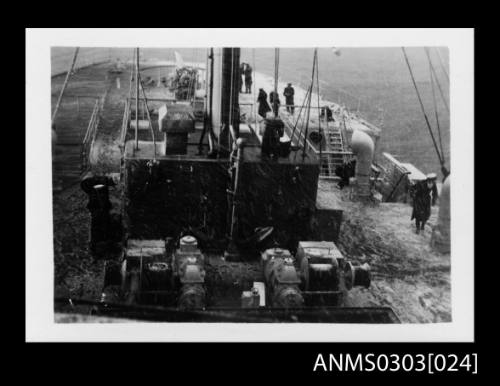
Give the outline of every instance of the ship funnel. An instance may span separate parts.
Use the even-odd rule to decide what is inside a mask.
[[[366,198],[370,196],[370,174],[374,151],[374,142],[368,134],[359,130],[354,130],[351,141],[351,148],[356,158],[356,168],[355,172],[356,182],[356,192],[358,197],[362,198]]]
[[[213,131],[219,142],[220,147],[227,150],[231,149],[230,133],[229,126],[232,126],[235,133],[239,136],[239,93],[241,84],[240,65],[240,48],[216,48],[214,52],[211,65],[212,71],[210,83],[211,103],[210,110],[212,114],[212,122]]]
[[[439,207],[437,225],[434,227],[431,239],[431,246],[441,253],[450,253],[450,182],[451,176],[449,175],[443,183],[440,194],[439,201]]]

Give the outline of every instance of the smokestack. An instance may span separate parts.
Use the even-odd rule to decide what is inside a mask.
[[[222,129],[219,138],[219,144],[230,151],[231,149],[231,142],[230,138],[229,125],[233,126],[236,136],[239,137],[239,97],[241,77],[239,70],[240,62],[240,48],[222,48],[222,69],[221,92],[221,119]]]
[[[212,95],[210,108],[211,110],[212,122],[211,122],[214,134],[218,138],[220,134],[221,124],[221,94],[222,86],[221,88],[222,80],[222,48],[213,48],[213,59],[211,73],[212,81],[211,79]]]

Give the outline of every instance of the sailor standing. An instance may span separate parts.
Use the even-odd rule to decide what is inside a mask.
[[[242,62],[240,65],[239,72],[239,85],[240,93],[243,93],[243,79],[245,71],[246,63]]]
[[[416,223],[416,233],[419,234],[421,230],[424,230],[424,227],[430,216],[431,212],[431,206],[435,205],[438,195],[436,183],[436,173],[431,173],[426,176],[426,180],[421,181],[416,185],[413,200],[413,208],[411,220],[415,219]]]
[[[260,87],[258,96],[257,101],[259,104],[258,110],[258,114],[263,118],[266,118],[266,113],[270,111],[271,111],[271,109],[267,101],[267,93],[261,88]]]
[[[264,158],[276,159],[279,157],[280,145],[280,139],[284,133],[284,126],[283,122],[279,119],[275,118],[271,112],[268,112],[266,118],[264,122],[264,127],[262,137],[261,153]]]
[[[294,113],[294,88],[293,88],[291,83],[288,83],[287,87],[284,90],[283,96],[284,95],[285,96],[286,104],[286,108],[289,113],[293,115]]]
[[[245,93],[251,93],[252,79],[252,67],[248,64],[247,63],[244,70],[245,86]]]
[[[271,93],[270,91],[269,97],[273,112],[274,112],[275,116],[277,116],[279,111],[280,103],[279,96],[277,92],[273,91]]]

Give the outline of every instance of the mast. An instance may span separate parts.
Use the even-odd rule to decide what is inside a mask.
[[[273,109],[275,117],[279,116],[278,115],[278,108],[277,104],[278,94],[278,89],[279,59],[279,48],[275,48],[275,64],[274,85],[274,89],[275,97],[273,103]]]
[[[230,125],[233,128],[235,135],[234,141],[239,135],[239,83],[241,80],[239,69],[240,63],[240,48],[222,48],[222,72],[221,87],[222,91],[221,96],[221,118],[222,130],[219,136],[219,144],[222,150],[226,150],[231,151],[230,140]]]
[[[135,112],[136,110],[135,119],[136,124],[135,127],[135,149],[138,150],[138,137],[139,115],[139,49],[137,46],[136,51],[136,62],[135,69],[136,91],[136,97]]]
[[[201,134],[198,146],[200,155],[202,154],[203,142],[205,135],[208,133],[209,150],[211,154],[213,150],[213,137],[212,139],[213,132],[212,128],[213,122],[213,90],[214,82],[213,84],[214,68],[214,52],[213,48],[210,48],[207,53],[206,63],[205,78],[205,100],[204,123],[203,130]],[[208,72],[210,67],[210,74]]]

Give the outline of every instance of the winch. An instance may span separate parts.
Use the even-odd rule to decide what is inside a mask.
[[[202,308],[205,304],[206,293],[204,285],[205,272],[204,267],[205,259],[198,247],[197,240],[192,236],[187,236],[181,237],[179,249],[176,250],[173,257],[173,262],[174,278],[176,286],[180,287],[180,292],[177,305],[181,308]]]
[[[265,251],[262,255],[262,262],[265,281],[268,288],[267,293],[270,304],[274,307],[281,307],[285,308],[300,307],[305,303],[301,293],[299,286],[301,282],[294,265],[294,259],[289,251],[279,248],[273,248]]]

